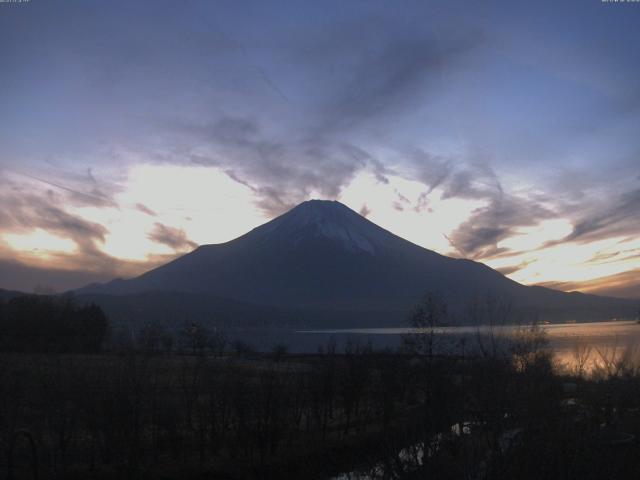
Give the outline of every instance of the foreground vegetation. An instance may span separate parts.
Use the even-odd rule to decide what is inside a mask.
[[[0,357],[0,466],[9,478],[111,479],[268,478],[366,478],[522,479],[557,478],[574,479],[637,478],[640,473],[640,375],[624,358],[592,379],[578,372],[559,374],[537,328],[526,328],[507,343],[489,335],[475,340],[478,348],[458,348],[456,354],[440,355],[439,337],[428,331],[407,337],[400,351],[376,352],[367,346],[351,344],[339,352],[331,343],[313,355],[290,355],[282,345],[269,353],[257,354],[240,342],[228,346],[219,332],[208,332],[196,325],[186,325],[179,342],[157,327],[147,326],[136,334],[136,342],[114,336],[105,351],[91,353],[5,351]],[[446,318],[446,306],[429,297],[412,314],[414,326],[432,327]]]
[[[538,351],[509,361],[504,357],[446,358],[375,352],[355,346],[340,354],[329,348],[322,354],[301,357],[282,355],[220,356],[117,354],[87,355],[6,354],[1,358],[0,427],[5,470],[16,478],[67,478],[327,478],[344,471],[367,471],[380,478],[637,478],[639,449],[635,441],[621,433],[640,434],[640,377],[622,375],[597,381],[555,376],[547,355]]]

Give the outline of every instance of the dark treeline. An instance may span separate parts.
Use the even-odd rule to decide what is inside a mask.
[[[71,298],[39,295],[27,295],[13,298],[5,302],[0,299],[0,350],[7,352],[33,352],[82,353],[99,352],[104,344],[108,330],[108,321],[100,307],[92,304],[80,306],[74,304]]]
[[[0,461],[10,478],[110,479],[269,478],[328,478],[343,472],[367,473],[371,478],[518,479],[560,478],[569,479],[637,478],[639,447],[627,433],[640,434],[640,378],[635,370],[622,365],[595,381],[556,374],[541,332],[534,327],[525,328],[507,344],[489,335],[475,340],[480,346],[471,352],[469,345],[459,345],[448,355],[441,355],[441,337],[430,332],[407,336],[400,352],[378,352],[365,345],[350,344],[339,352],[331,342],[314,355],[291,356],[281,344],[268,354],[258,354],[241,341],[227,345],[220,333],[186,324],[182,336],[180,354],[173,353],[167,332],[151,324],[135,335],[137,342],[99,354],[3,354],[0,358]],[[428,297],[411,315],[413,325],[426,328],[446,323],[447,307],[435,297]]]

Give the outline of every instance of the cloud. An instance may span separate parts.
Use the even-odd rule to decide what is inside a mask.
[[[46,230],[64,238],[69,238],[75,242],[81,254],[97,258],[104,255],[96,245],[104,241],[108,230],[102,225],[69,213],[63,208],[64,199],[52,190],[46,190],[42,196],[26,190],[26,185],[18,185],[5,179],[0,179],[0,227],[3,231],[26,232],[39,228]]]
[[[340,146],[344,153],[353,157],[358,164],[369,166],[371,169],[376,181],[382,184],[388,184],[389,182],[388,175],[397,173],[393,169],[387,166],[381,161],[373,156],[362,148],[346,143],[344,143]]]
[[[583,206],[579,213],[567,212],[570,216],[577,217],[573,222],[573,231],[564,238],[547,242],[538,249],[540,251],[558,245],[570,242],[584,244],[609,238],[627,237],[632,238],[640,234],[640,189],[632,189],[626,192],[611,195],[606,198],[601,198],[597,195],[595,200]],[[590,260],[595,263],[604,259],[597,256]],[[580,208],[575,205],[569,205],[569,208]],[[597,203],[598,198],[601,202]],[[564,209],[568,208],[565,204]]]
[[[414,150],[411,157],[414,163],[414,174],[428,189],[418,197],[418,202],[414,209],[420,211],[429,206],[428,196],[436,189],[440,190],[442,200],[457,198],[469,200],[475,200],[484,205],[473,210],[467,220],[446,237],[450,244],[462,257],[479,259],[516,254],[505,248],[498,247],[499,242],[516,234],[519,227],[534,226],[542,220],[555,217],[557,214],[542,204],[539,198],[507,193],[493,168],[485,161],[468,162],[461,159],[448,158],[431,154],[423,150]],[[402,206],[397,201],[393,208],[398,208]]]
[[[449,22],[442,17],[438,22],[439,8],[430,5],[428,17],[435,23],[424,22],[419,16],[411,18],[375,8],[360,10],[354,15],[347,15],[339,20],[312,26],[284,54],[286,60],[296,67],[296,75],[300,77],[303,90],[297,89],[304,98],[304,103],[314,105],[309,117],[313,132],[323,137],[361,131],[373,123],[391,131],[389,122],[422,104],[428,104],[428,96],[441,86],[444,70],[450,71],[463,64],[469,55],[480,49],[486,42],[484,30],[478,26],[456,24],[456,28],[446,28]]]
[[[587,242],[617,236],[637,235],[640,231],[640,189],[636,189],[631,191],[620,194],[612,203],[606,205],[602,208],[585,216],[575,223],[573,232],[561,241],[566,241]]]
[[[617,274],[583,282],[547,282],[539,285],[551,288],[566,291],[580,291],[586,293],[626,298],[631,298],[640,300],[640,269],[633,269],[628,271]]]
[[[373,15],[364,23],[360,15],[332,25],[327,29],[311,29],[295,43],[280,49],[278,56],[286,60],[281,72],[274,68],[266,69],[254,63],[255,52],[250,45],[243,49],[247,62],[252,63],[252,72],[259,71],[259,77],[287,101],[276,105],[265,99],[272,110],[262,111],[259,107],[245,108],[219,106],[207,114],[167,118],[163,124],[170,146],[160,155],[169,161],[180,162],[186,159],[194,163],[219,167],[239,182],[251,187],[259,198],[258,206],[271,215],[279,214],[311,196],[335,199],[360,170],[368,170],[382,183],[388,183],[387,175],[395,172],[369,145],[380,142],[374,128],[391,129],[395,118],[413,110],[421,103],[428,105],[427,98],[441,78],[442,69],[454,67],[484,42],[484,35],[476,29],[434,32],[418,22],[407,25],[402,21],[389,19],[384,15]],[[290,71],[290,65],[296,65],[295,71]],[[299,80],[291,84],[293,77]]]
[[[515,265],[506,266],[504,267],[494,269],[503,275],[507,276],[525,268],[529,265],[535,262],[535,260],[530,260],[532,261],[524,261],[519,263]]]
[[[476,32],[468,32],[463,36],[446,38],[442,35],[438,38],[425,32],[416,36],[415,30],[412,36],[400,33],[392,38],[386,38],[382,42],[374,40],[366,46],[356,45],[357,51],[349,51],[349,45],[336,45],[336,52],[344,52],[343,56],[351,54],[357,59],[348,70],[350,77],[338,87],[337,92],[325,111],[325,120],[320,126],[323,131],[333,131],[358,126],[360,122],[379,116],[399,113],[422,97],[434,80],[439,78],[442,68],[455,62],[462,56],[478,47],[484,37]]]
[[[113,273],[109,271],[103,272],[97,272],[82,270],[70,270],[58,268],[45,268],[34,266],[30,266],[13,260],[5,259],[0,259],[0,288],[13,289],[29,293],[34,292],[37,287],[49,287],[56,292],[60,292],[81,287],[91,283],[108,281],[113,278]]]
[[[387,171],[374,157],[359,147],[339,141],[317,137],[296,138],[294,134],[286,141],[277,139],[266,132],[257,118],[245,118],[224,116],[210,124],[196,124],[182,121],[173,123],[174,131],[185,137],[186,141],[201,147],[196,155],[192,148],[187,156],[193,163],[220,167],[234,180],[251,188],[259,199],[258,206],[272,215],[280,214],[312,195],[319,195],[326,198],[335,199],[358,171],[364,168],[370,168],[382,183],[386,180],[384,176]]]
[[[637,259],[640,259],[640,250],[633,248],[621,250],[618,246],[618,250],[614,251],[598,251],[589,259],[589,263],[603,264],[610,263],[616,263],[621,261],[625,261]]]
[[[110,194],[102,190],[89,167],[86,177],[79,178],[80,183],[89,183],[89,189],[83,190],[64,185],[59,182],[26,172],[13,169],[9,169],[10,172],[30,179],[56,189],[66,194],[68,204],[83,206],[108,207],[118,207]],[[74,179],[67,172],[66,179]],[[74,178],[77,182],[78,177]]]
[[[534,201],[499,192],[489,200],[489,204],[473,211],[469,219],[452,232],[449,237],[452,244],[465,258],[482,259],[512,253],[507,249],[498,247],[499,242],[516,234],[518,227],[534,226],[542,220],[555,217],[555,213]]]
[[[197,248],[198,244],[190,240],[187,236],[184,230],[173,227],[167,226],[161,223],[157,222],[154,225],[154,230],[148,234],[148,238],[153,241],[168,246],[176,251],[183,251]]]
[[[502,197],[504,193],[502,185],[497,175],[492,167],[486,162],[481,162],[478,161],[469,163],[462,163],[462,166],[452,172],[441,182],[443,186],[443,199],[455,198],[480,199]]]
[[[521,269],[520,265],[515,265],[511,266],[498,268],[494,269],[503,275],[507,276],[511,274],[516,272]]]
[[[45,271],[84,272],[90,276],[140,270],[140,264],[131,269],[123,262],[107,254],[101,248],[109,232],[105,226],[99,223],[90,221],[67,210],[69,198],[67,194],[56,189],[37,190],[31,185],[14,181],[0,175],[0,229],[3,233],[28,234],[37,229],[41,229],[61,238],[71,240],[77,248],[73,253],[49,252],[44,260],[38,256],[28,255],[12,249],[0,242],[0,259],[13,264],[12,271],[31,271],[40,270]],[[42,268],[43,263],[47,263],[47,268]],[[46,278],[52,278],[53,273]],[[79,272],[77,278],[82,277]]]
[[[141,203],[137,203],[134,208],[145,214],[153,217],[157,216],[157,213],[145,205]]]
[[[411,160],[415,165],[414,171],[412,173],[415,179],[425,184],[428,188],[424,195],[429,195],[432,191],[441,185],[450,178],[454,170],[454,159],[448,158],[433,154],[417,147],[411,151],[409,156]]]
[[[102,263],[95,268],[88,264],[88,259],[76,255],[72,256],[61,256],[61,262],[47,262],[46,266],[33,262],[23,261],[8,257],[0,250],[3,258],[0,258],[0,288],[18,290],[29,293],[34,292],[36,288],[49,288],[57,292],[61,292],[82,287],[94,282],[103,282],[117,278],[129,278],[137,276],[156,267],[163,265],[176,258],[179,254],[159,255],[152,255],[145,261],[130,261],[109,257],[109,261]]]
[[[49,285],[59,291],[82,286],[89,282],[102,281],[116,277],[126,277],[138,275],[149,269],[172,260],[177,255],[150,255],[143,261],[133,261],[116,258],[104,252],[102,246],[109,232],[105,226],[68,212],[68,195],[55,189],[34,190],[33,185],[13,181],[4,176],[0,176],[0,229],[3,233],[28,234],[39,228],[59,237],[73,241],[76,247],[74,253],[58,252],[49,252],[43,257],[15,250],[0,240],[0,288],[4,287],[32,291],[36,286]],[[189,240],[180,236],[180,232],[167,228],[162,239],[175,245],[192,245]],[[44,251],[48,245],[42,245]]]

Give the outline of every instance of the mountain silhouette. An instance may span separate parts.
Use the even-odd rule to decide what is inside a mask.
[[[4,300],[7,301],[12,299],[13,298],[21,296],[26,295],[25,293],[17,291],[10,290],[0,289],[0,300]]]
[[[82,295],[118,296],[170,292],[177,304],[180,294],[190,295],[189,305],[198,294],[214,300],[219,309],[221,302],[268,307],[270,312],[295,310],[301,319],[310,311],[341,311],[346,319],[349,312],[366,322],[367,315],[378,324],[402,324],[410,308],[427,292],[438,292],[455,309],[461,312],[472,299],[487,295],[507,301],[517,310],[551,317],[598,313],[604,317],[620,314],[620,309],[630,308],[630,302],[598,296],[561,292],[545,288],[523,286],[483,264],[469,260],[450,258],[416,245],[378,226],[339,202],[311,200],[297,206],[284,214],[236,239],[222,244],[204,245],[169,263],[129,280],[118,279],[102,285],[90,285],[76,292]]]

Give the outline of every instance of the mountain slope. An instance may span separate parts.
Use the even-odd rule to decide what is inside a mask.
[[[463,305],[475,296],[489,293],[501,298],[508,298],[517,308],[566,311],[598,308],[623,307],[625,303],[593,296],[569,294],[538,287],[526,287],[477,262],[446,257],[411,243],[379,227],[338,202],[314,200],[303,203],[281,216],[232,241],[222,244],[201,246],[193,252],[131,280],[116,280],[104,285],[93,285],[82,289],[78,293],[122,295],[158,291],[204,294],[250,304],[283,308],[389,312],[394,324],[427,291],[438,291],[452,304]]]
[[[26,293],[15,291],[0,289],[0,299],[3,300],[9,300],[16,297],[27,295]]]

